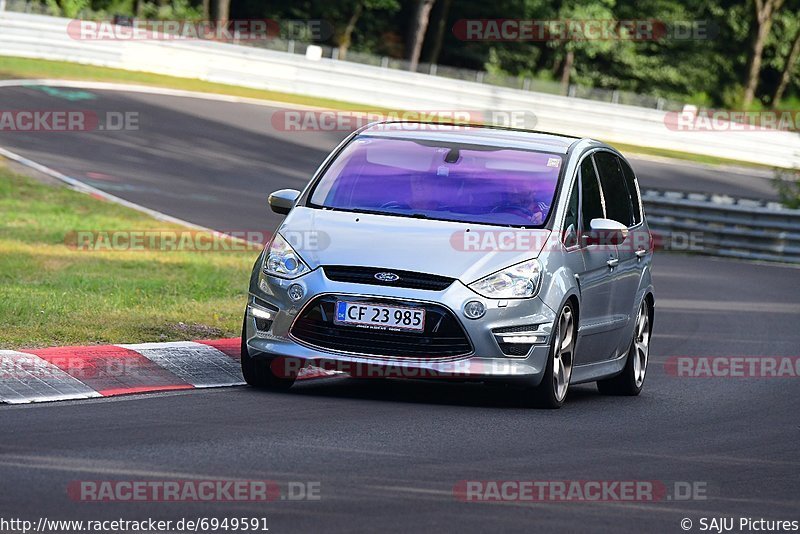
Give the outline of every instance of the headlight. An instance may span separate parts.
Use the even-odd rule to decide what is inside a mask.
[[[534,259],[513,266],[468,285],[472,290],[484,297],[496,299],[527,298],[535,295],[540,282],[542,268],[540,262]]]
[[[263,271],[265,274],[292,279],[306,273],[310,270],[307,266],[284,238],[280,234],[276,234],[270,245],[265,258],[263,266]]]

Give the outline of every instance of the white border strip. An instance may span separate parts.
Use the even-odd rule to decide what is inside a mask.
[[[0,87],[23,87],[31,85],[43,85],[59,87],[66,87],[79,89],[117,91],[201,99],[227,102],[232,103],[242,103],[282,109],[323,110],[332,109],[316,106],[312,106],[289,102],[229,95],[218,93],[184,90],[135,84],[57,79],[12,79],[10,80],[0,80]]]

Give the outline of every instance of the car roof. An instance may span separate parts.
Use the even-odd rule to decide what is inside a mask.
[[[429,122],[399,121],[385,121],[367,125],[358,133],[375,137],[383,137],[471,144],[560,153],[565,155],[571,145],[581,140],[581,138],[551,133],[487,125],[459,124],[449,124]]]

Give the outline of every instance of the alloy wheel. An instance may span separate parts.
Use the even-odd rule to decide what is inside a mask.
[[[572,369],[575,339],[574,332],[574,322],[572,310],[569,306],[565,306],[562,311],[558,321],[557,328],[555,334],[557,342],[554,349],[553,374],[553,384],[555,396],[558,402],[564,401],[570,381]]]

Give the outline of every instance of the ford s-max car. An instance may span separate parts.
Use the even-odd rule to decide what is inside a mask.
[[[517,387],[524,399],[542,407],[561,407],[570,385],[595,381],[601,393],[638,396],[645,380],[654,309],[651,242],[635,174],[621,153],[598,141],[551,134],[490,127],[383,121],[354,131],[327,157],[303,191],[279,190],[268,198],[273,211],[287,216],[254,265],[243,326],[241,364],[246,383],[260,388],[290,388],[300,367],[311,365],[368,376],[392,376],[506,383]]]

